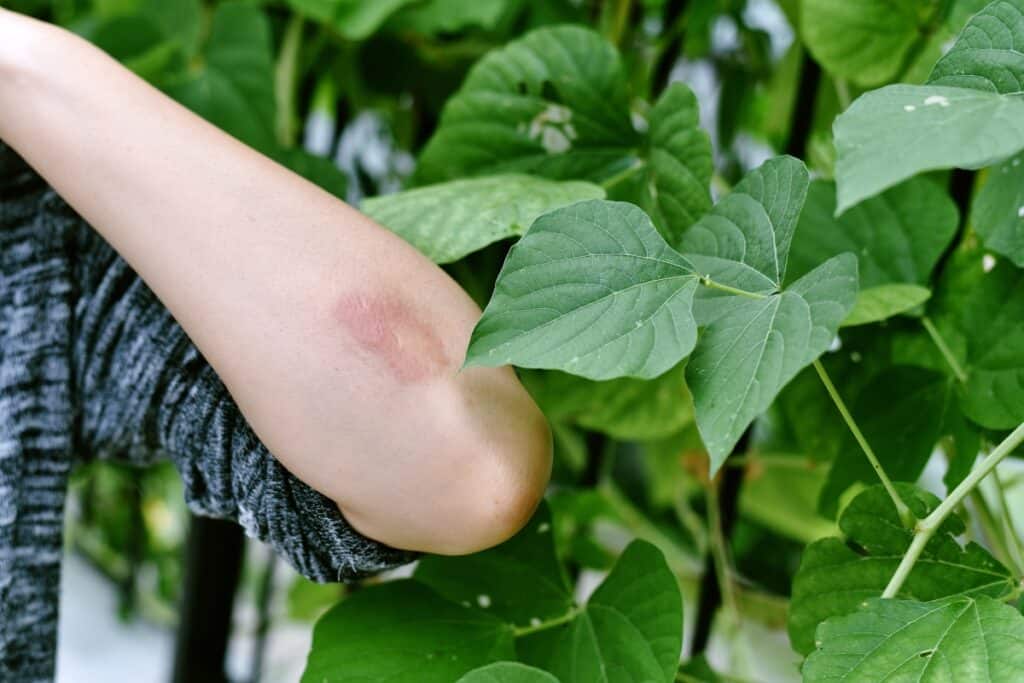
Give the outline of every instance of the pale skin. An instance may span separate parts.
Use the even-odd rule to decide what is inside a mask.
[[[542,496],[551,471],[551,436],[545,419],[509,368],[460,368],[479,309],[451,278],[404,242],[347,205],[187,111],[85,41],[61,29],[0,8],[0,137],[21,154],[135,269],[176,318],[223,381],[258,436],[289,471],[333,500],[357,531],[394,547],[446,554],[471,553],[503,542],[526,523]]]

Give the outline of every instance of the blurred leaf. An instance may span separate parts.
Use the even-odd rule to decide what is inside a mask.
[[[826,477],[826,469],[822,466],[817,466],[805,456],[769,453],[751,457],[741,491],[739,506],[742,514],[777,533],[804,543],[808,543],[835,531],[835,524],[819,515],[817,509],[818,498]]]
[[[291,7],[307,16],[331,27],[348,40],[363,40],[372,34],[393,14],[401,7],[410,4],[416,0],[286,0]]]
[[[931,297],[931,291],[918,285],[898,284],[879,285],[860,290],[853,308],[842,324],[845,327],[862,325],[882,321],[897,315],[915,311]]]
[[[913,482],[919,478],[938,441],[960,417],[955,390],[955,380],[943,374],[917,367],[892,366],[879,372],[860,393],[859,399],[852,406],[852,414],[885,471],[895,481]],[[827,482],[821,494],[825,514],[834,515],[839,497],[855,482],[875,483],[877,475],[852,436],[848,433],[843,436],[842,446],[829,473]]]
[[[974,251],[966,254],[948,267],[941,282],[942,293],[933,306],[936,325],[944,337],[949,337],[951,330],[966,340],[966,357],[958,359],[967,375],[967,381],[963,389],[960,404],[965,415],[978,424],[989,429],[1011,429],[1024,420],[1024,327],[1019,322],[1024,319],[1024,271],[1000,259],[988,273],[981,252]]]
[[[512,662],[499,662],[473,671],[460,678],[457,683],[560,683],[557,679],[547,672],[521,664]]]
[[[928,31],[934,16],[943,6],[942,0],[804,0],[801,4],[801,25],[803,38],[815,58],[832,74],[865,86],[879,85],[897,76],[914,47]]]
[[[657,439],[676,433],[693,420],[692,399],[686,386],[683,365],[679,366],[652,380],[625,378],[595,382],[572,375],[555,371],[524,374],[522,380],[549,419],[570,421],[581,426],[620,439]]]
[[[1009,259],[1018,267],[1024,267],[1024,167],[1020,156],[1016,156],[990,169],[986,175],[986,181],[979,192],[974,196],[971,206],[971,224],[981,238],[985,247]]]
[[[462,0],[428,0],[409,5],[398,12],[389,23],[389,28],[401,31],[407,30],[426,35],[453,33],[472,27],[492,30],[509,14],[510,10],[522,4],[522,0],[476,0],[469,2]]]
[[[364,212],[400,236],[436,263],[449,263],[496,241],[521,234],[542,214],[578,201],[605,197],[603,188],[584,182],[560,182],[518,174],[510,174],[447,182],[365,200],[361,207]]]
[[[788,278],[795,279],[826,259],[844,252],[857,254],[860,286],[865,289],[892,283],[927,284],[933,269],[955,235],[958,224],[958,212],[955,204],[943,189],[929,179],[919,178],[905,182],[861,203],[836,218],[835,184],[819,180],[811,182],[793,243]]]
[[[204,66],[192,76],[168,85],[166,90],[172,97],[243,142],[264,153],[272,153],[276,148],[274,128],[275,106],[273,76],[273,59],[270,29],[266,19],[258,7],[238,1],[219,4],[214,14],[209,37],[202,51]]]
[[[618,52],[597,33],[575,25],[539,29],[483,57],[472,69],[461,89],[447,102],[437,130],[423,151],[417,173],[421,182],[437,182],[472,175],[519,172],[555,179],[581,179],[605,183],[610,190],[621,183],[624,196],[651,210],[656,225],[666,237],[675,238],[709,205],[708,192],[711,170],[710,145],[705,134],[697,128],[697,107],[691,92],[681,84],[668,89],[651,111],[647,139],[633,127],[628,85]]]

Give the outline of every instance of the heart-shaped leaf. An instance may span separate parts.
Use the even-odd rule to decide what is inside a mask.
[[[809,683],[829,681],[885,681],[910,680],[931,683],[942,681],[977,681],[1010,682],[1024,679],[1024,617],[1012,607],[992,599],[960,596],[931,602],[871,599],[858,612],[826,621],[817,631],[818,648],[808,658],[803,667],[803,680]]]
[[[698,281],[689,262],[669,247],[643,211],[631,204],[594,200],[578,203],[541,216],[512,249],[500,273],[492,298],[474,331],[467,355],[467,364],[493,366],[506,364],[562,370],[593,379],[607,379],[624,376],[650,378],[664,373],[688,354],[696,342],[696,325],[692,313],[692,300]]]
[[[879,484],[860,493],[844,510],[839,523],[846,539],[826,538],[810,544],[805,551],[800,567],[794,578],[788,625],[791,643],[798,652],[809,653],[815,648],[814,633],[819,624],[830,617],[852,613],[867,600],[881,595],[911,542],[912,532],[903,526],[888,494]],[[962,548],[954,538],[964,530],[963,521],[952,515],[929,542],[897,596],[925,601],[955,596],[1005,596],[1014,589],[1014,576],[985,550],[973,542]],[[939,503],[933,495],[911,486],[897,483],[900,494],[917,517],[922,518]]]

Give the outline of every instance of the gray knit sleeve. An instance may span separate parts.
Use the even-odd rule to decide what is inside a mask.
[[[188,505],[197,514],[237,520],[249,535],[267,542],[302,574],[316,581],[349,580],[410,562],[416,554],[397,550],[361,535],[348,524],[333,503],[288,472],[257,438],[213,369],[207,363],[172,316],[128,265],[53,193],[43,203],[41,210],[56,220],[79,221],[72,250],[79,291],[73,316],[72,363],[80,409],[79,452],[144,462],[155,453],[170,457],[183,477]]]

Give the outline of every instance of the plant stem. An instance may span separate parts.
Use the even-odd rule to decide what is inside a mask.
[[[718,492],[718,478],[714,478],[707,487],[707,507],[710,549],[714,563],[716,574],[724,604],[733,618],[734,625],[739,625],[740,615],[730,570],[731,565],[725,539],[720,511],[720,504]]]
[[[928,542],[947,517],[960,503],[1005,457],[1024,441],[1024,423],[1022,423],[987,456],[971,472],[927,517],[916,525],[913,540],[891,580],[882,595],[883,598],[892,598],[898,593],[924,548]]]
[[[837,78],[833,80],[838,100],[842,110],[848,109],[851,103],[851,98],[848,83],[845,79]]]
[[[1021,540],[1017,532],[1005,494],[1003,483],[997,471],[993,477],[998,500],[1002,514],[1002,528],[1004,535],[1007,540],[1008,554],[1015,572],[1019,577],[1024,571],[1024,548],[1022,548]]]
[[[875,454],[850,413],[820,360],[815,360],[813,365],[825,387],[848,427],[870,463],[890,497],[904,526],[910,529],[914,525],[915,517],[894,487]]]
[[[736,288],[720,283],[716,282],[708,275],[702,275],[700,278],[700,284],[710,288],[726,292],[732,294],[755,299],[763,299],[768,298],[768,295],[754,292],[750,292]]]
[[[295,102],[300,48],[302,44],[304,21],[302,14],[294,13],[286,27],[275,70],[275,94],[277,114],[275,125],[278,142],[285,147],[294,147],[298,127]]]
[[[967,380],[967,375],[956,359],[954,355],[943,337],[927,315],[921,318],[923,326],[953,372],[959,382],[964,384]]]
[[[971,500],[984,534],[984,540],[999,560],[1006,564],[1010,564],[1011,556],[1003,533],[999,528],[994,516],[983,495],[976,489],[970,493]]]
[[[581,608],[576,607],[565,614],[560,616],[527,626],[519,627],[513,627],[513,634],[516,639],[542,631],[551,629],[574,620],[581,612]]]
[[[620,44],[631,10],[632,0],[614,0],[614,6],[612,11],[611,24],[608,33],[608,41],[617,46]]]
[[[646,164],[641,161],[634,163],[618,173],[606,179],[600,183],[600,186],[606,190],[610,189],[621,182],[631,177],[644,168]]]

